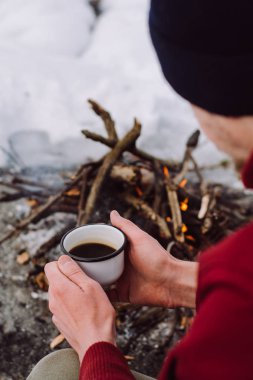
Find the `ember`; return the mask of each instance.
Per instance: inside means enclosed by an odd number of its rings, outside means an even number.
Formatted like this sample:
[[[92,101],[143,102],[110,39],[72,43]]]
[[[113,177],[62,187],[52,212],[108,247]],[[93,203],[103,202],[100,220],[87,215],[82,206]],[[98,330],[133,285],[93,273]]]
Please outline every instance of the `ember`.
[[[168,168],[165,166],[164,165],[163,170],[164,176],[167,178],[170,176]]]
[[[179,184],[179,188],[184,188],[186,185],[188,181],[185,177]]]
[[[143,192],[140,187],[136,187],[136,189],[135,189],[138,196],[141,197],[142,197],[144,193]]]
[[[188,207],[189,198],[187,198],[185,199],[180,204],[180,209],[183,211],[187,211]]]

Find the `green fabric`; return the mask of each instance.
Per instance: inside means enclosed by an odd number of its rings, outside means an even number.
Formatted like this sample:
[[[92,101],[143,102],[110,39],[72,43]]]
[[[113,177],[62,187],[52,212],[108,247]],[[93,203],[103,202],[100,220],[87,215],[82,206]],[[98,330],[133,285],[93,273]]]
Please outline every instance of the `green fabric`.
[[[39,361],[30,374],[27,379],[28,380],[78,380],[80,364],[79,366],[79,360],[77,355],[73,349],[61,349],[46,356]]]
[[[80,366],[78,357],[73,349],[62,349],[48,355],[41,359],[33,369],[29,376],[28,376],[27,380],[78,380]],[[136,380],[153,380],[153,378],[144,375],[136,372],[132,371],[133,375],[135,376]]]
[[[136,379],[137,380],[154,380],[154,379],[150,377],[140,373],[133,371],[132,372],[133,374]]]

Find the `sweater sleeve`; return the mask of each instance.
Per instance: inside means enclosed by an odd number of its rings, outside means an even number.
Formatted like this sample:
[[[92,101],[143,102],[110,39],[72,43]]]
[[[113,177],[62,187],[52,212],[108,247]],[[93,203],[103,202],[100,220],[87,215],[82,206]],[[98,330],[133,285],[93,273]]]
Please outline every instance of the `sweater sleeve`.
[[[198,312],[190,332],[172,351],[165,362],[159,377],[160,380],[236,380],[240,379],[247,380],[252,379],[252,370],[253,366],[252,355],[253,331],[252,327],[253,309],[253,225],[251,224],[203,254],[200,260],[200,266],[197,299],[197,308]]]
[[[105,342],[98,342],[90,347],[84,357],[81,367],[80,371],[79,380],[133,380],[135,379],[129,369],[125,359],[121,352],[113,345],[109,343]]]

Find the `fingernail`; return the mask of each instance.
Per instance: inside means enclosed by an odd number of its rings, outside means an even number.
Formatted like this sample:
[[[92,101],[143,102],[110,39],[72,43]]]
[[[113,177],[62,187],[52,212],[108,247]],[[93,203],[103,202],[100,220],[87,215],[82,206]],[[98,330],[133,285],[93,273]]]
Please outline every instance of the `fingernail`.
[[[64,256],[60,256],[60,259],[59,257],[58,261],[60,265],[64,265],[69,262],[71,262],[72,259],[67,255],[62,255]]]
[[[113,210],[112,213],[112,214],[116,216],[120,216],[120,215],[117,210]]]

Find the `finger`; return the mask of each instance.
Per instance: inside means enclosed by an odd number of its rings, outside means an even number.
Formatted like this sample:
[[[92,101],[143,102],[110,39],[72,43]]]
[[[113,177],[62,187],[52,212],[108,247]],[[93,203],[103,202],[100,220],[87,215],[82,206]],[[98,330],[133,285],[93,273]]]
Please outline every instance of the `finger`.
[[[120,229],[126,234],[130,241],[134,239],[138,239],[139,238],[144,236],[142,235],[146,233],[143,231],[131,221],[122,217],[116,210],[113,210],[110,215],[111,222],[114,226],[119,228]]]
[[[57,261],[46,264],[44,270],[49,283],[49,290],[48,288],[49,296],[49,300],[52,299],[55,294],[64,293],[66,289],[68,289],[74,291],[76,287],[76,284],[75,284],[62,273],[58,266],[58,265]]]
[[[47,263],[44,268],[44,271],[46,275],[48,282],[50,283],[53,279],[55,275],[59,270],[57,265],[57,261],[52,261],[54,262]]]
[[[87,276],[81,269],[76,262],[66,255],[62,255],[58,260],[58,266],[61,272],[74,283],[80,287],[81,289],[86,283],[91,281],[90,277]]]

